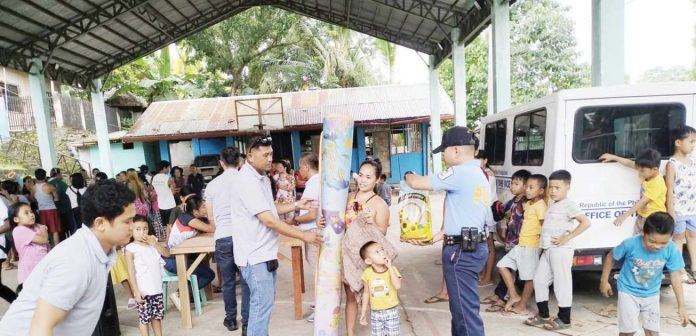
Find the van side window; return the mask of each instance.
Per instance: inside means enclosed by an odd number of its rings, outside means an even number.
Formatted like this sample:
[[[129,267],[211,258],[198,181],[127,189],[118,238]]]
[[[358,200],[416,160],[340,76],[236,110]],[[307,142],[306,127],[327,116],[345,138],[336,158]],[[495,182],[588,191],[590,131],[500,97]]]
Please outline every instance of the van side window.
[[[514,129],[513,146],[512,161],[513,165],[524,166],[540,166],[543,164],[546,121],[546,110],[540,110],[516,116],[514,120]]]
[[[641,151],[647,148],[657,149],[665,158],[672,155],[670,131],[685,124],[686,109],[681,103],[657,103],[655,104],[647,104],[581,107],[576,113],[575,118],[573,148],[573,158],[576,162],[583,163],[598,162],[598,157],[604,153],[609,153],[628,158],[634,158]]]
[[[505,161],[506,139],[506,133],[507,119],[497,121],[487,124],[485,128],[484,141],[485,141],[484,145],[487,156],[491,165],[503,165]]]

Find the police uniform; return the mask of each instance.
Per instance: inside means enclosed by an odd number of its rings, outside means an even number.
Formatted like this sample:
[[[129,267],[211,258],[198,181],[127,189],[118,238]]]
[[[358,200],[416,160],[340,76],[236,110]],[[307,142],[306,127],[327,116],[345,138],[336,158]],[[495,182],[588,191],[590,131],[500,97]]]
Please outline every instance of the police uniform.
[[[446,191],[444,220],[445,242],[442,257],[443,271],[449,295],[449,304],[452,317],[452,335],[463,336],[475,336],[484,335],[483,322],[480,315],[480,307],[478,289],[478,274],[483,268],[488,257],[488,249],[485,239],[486,219],[490,212],[490,185],[482,171],[478,160],[469,160],[459,165],[453,166],[441,173],[428,176],[432,189],[436,191],[442,190]],[[473,145],[473,139],[465,127],[453,127],[443,134],[442,145],[433,152],[438,152],[449,146],[466,145]],[[465,251],[461,243],[463,228],[476,230],[480,233],[473,238],[472,251]]]

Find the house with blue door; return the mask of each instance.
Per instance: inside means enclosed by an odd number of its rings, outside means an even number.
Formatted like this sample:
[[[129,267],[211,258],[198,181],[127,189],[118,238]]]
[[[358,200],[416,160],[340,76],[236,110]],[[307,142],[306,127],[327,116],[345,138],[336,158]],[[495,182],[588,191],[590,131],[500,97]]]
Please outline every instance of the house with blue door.
[[[168,160],[175,166],[188,167],[196,157],[217,154],[226,146],[236,146],[245,153],[247,137],[263,132],[273,136],[274,159],[289,159],[296,167],[300,157],[305,151],[318,153],[323,114],[329,113],[348,113],[355,121],[352,170],[357,172],[359,164],[368,157],[379,158],[390,183],[397,183],[404,172],[411,170],[422,174],[429,171],[429,126],[430,114],[429,91],[427,84],[413,84],[317,90],[245,96],[153,102],[131,128],[121,139],[123,143],[148,143],[147,149],[152,150],[155,161]],[[453,115],[453,103],[444,91],[440,88],[440,113],[443,119],[451,119]]]

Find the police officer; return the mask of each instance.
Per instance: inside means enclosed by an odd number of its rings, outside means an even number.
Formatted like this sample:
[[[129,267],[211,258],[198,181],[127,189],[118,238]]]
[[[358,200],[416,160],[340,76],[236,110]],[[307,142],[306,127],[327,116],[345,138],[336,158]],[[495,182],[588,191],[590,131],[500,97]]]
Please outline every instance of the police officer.
[[[435,242],[444,240],[442,259],[443,271],[449,295],[449,305],[452,316],[451,334],[461,336],[475,336],[484,335],[483,323],[479,311],[480,307],[478,291],[478,274],[483,268],[488,256],[485,229],[486,219],[489,211],[490,189],[489,183],[481,170],[479,161],[475,159],[475,140],[473,135],[466,127],[454,126],[443,133],[441,145],[433,150],[433,153],[441,153],[448,169],[440,173],[427,176],[418,176],[412,172],[407,172],[403,178],[411,188],[423,190],[446,190],[444,224],[444,230],[435,235],[430,242],[416,241],[410,242],[419,245],[431,245]]]

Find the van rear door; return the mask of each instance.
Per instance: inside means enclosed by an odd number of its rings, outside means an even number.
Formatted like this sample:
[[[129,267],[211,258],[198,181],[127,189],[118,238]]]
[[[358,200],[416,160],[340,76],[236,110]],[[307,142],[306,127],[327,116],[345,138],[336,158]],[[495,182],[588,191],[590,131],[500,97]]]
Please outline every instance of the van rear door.
[[[687,121],[691,122],[693,99],[691,95],[665,96],[626,97],[565,101],[565,132],[566,166],[573,176],[570,198],[576,201],[593,224],[590,229],[580,236],[574,239],[576,250],[591,249],[610,249],[632,235],[635,217],[628,219],[620,227],[613,226],[613,221],[632,206],[640,197],[640,181],[635,170],[630,169],[617,163],[600,163],[598,159],[600,155],[606,152],[633,159],[641,151],[647,148],[658,149],[663,155],[664,160],[671,155],[670,130],[683,125]]]

